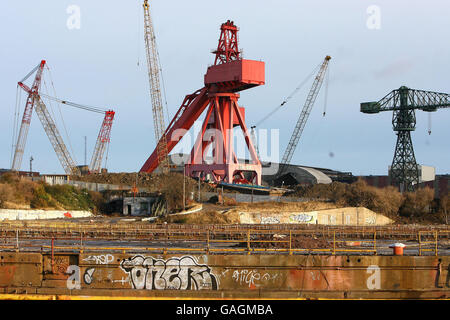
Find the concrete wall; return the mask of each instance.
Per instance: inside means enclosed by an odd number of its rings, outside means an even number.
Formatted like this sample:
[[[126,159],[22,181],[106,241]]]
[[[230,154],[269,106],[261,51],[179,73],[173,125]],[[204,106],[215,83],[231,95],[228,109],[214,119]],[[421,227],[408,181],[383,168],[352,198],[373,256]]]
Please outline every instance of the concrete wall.
[[[207,255],[142,253],[126,254],[105,251],[93,253],[56,253],[52,259],[52,254],[30,253],[0,252],[0,293],[55,294],[93,296],[97,295],[110,296],[128,296],[230,298],[349,298],[353,299],[432,298],[450,299],[450,256],[386,256],[268,255]]]
[[[67,210],[63,211],[55,210],[24,210],[4,209],[0,209],[0,220],[28,220],[47,219],[70,218],[79,218],[88,217],[92,216],[92,213],[88,211]]]
[[[254,224],[299,223],[310,224],[333,225],[362,226],[371,226],[391,224],[394,221],[382,215],[376,213],[366,208],[360,207],[350,207],[346,208],[321,210],[306,212],[295,212],[273,213],[263,212],[259,213],[239,212],[240,223],[245,224]]]
[[[150,215],[151,211],[152,205],[157,199],[156,197],[124,197],[123,200],[123,211],[122,211],[124,215],[138,216],[143,215]],[[130,210],[131,208],[131,212],[129,212]]]
[[[31,179],[34,181],[44,181],[49,184],[52,185],[68,184],[80,188],[84,188],[90,191],[96,191],[98,192],[110,190],[131,190],[132,186],[121,185],[105,184],[89,182],[77,181],[69,181],[68,176],[62,175],[50,175]],[[140,186],[139,191],[145,192],[148,190],[145,188],[141,188]]]

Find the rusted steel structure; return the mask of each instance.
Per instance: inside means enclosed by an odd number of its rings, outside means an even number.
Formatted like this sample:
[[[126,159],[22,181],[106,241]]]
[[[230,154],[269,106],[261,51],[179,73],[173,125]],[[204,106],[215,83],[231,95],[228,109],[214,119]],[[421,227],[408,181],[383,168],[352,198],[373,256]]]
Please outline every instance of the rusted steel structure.
[[[2,252],[0,258],[0,294],[23,294],[126,297],[229,298],[270,298],[389,299],[448,299],[450,295],[450,256],[427,257],[387,256],[285,256],[281,259],[276,255],[217,255],[181,254],[118,253],[107,251],[94,253],[10,253]]]

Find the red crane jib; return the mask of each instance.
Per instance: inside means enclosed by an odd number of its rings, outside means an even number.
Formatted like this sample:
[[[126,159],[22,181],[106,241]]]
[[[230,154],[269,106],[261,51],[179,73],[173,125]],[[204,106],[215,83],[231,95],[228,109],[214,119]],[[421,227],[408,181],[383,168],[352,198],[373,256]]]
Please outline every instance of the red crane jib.
[[[236,105],[240,94],[236,93],[265,83],[265,65],[263,61],[247,60],[241,59],[237,44],[237,29],[232,22],[222,23],[218,49],[212,53],[216,53],[215,65],[209,67],[204,77],[205,87],[185,97],[183,103],[167,128],[163,137],[167,142],[167,151],[170,152],[182,138],[185,132],[191,128],[194,123],[206,109],[208,110],[202,126],[202,130],[191,153],[191,159],[188,165],[187,174],[198,177],[211,174],[215,181],[224,181],[232,183],[236,181],[246,181],[242,172],[247,171],[252,172],[252,178],[257,185],[261,184],[261,165],[251,141],[249,133],[245,124],[245,109]],[[229,136],[235,126],[241,126],[252,160],[249,164],[240,164],[230,143]],[[156,148],[142,167],[141,172],[152,172],[159,166]],[[221,131],[222,137],[221,142],[204,140],[204,135],[208,127]],[[203,156],[209,144],[215,146],[213,154],[214,164],[205,164]]]

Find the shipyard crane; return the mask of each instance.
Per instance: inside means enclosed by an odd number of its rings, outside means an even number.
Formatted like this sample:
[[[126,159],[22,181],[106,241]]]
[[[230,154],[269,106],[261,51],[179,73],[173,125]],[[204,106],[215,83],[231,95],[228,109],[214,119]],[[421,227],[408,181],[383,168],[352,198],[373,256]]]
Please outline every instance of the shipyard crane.
[[[36,67],[24,78],[18,84],[28,95],[27,100],[15,149],[14,157],[11,170],[19,172],[22,160],[29,128],[31,121],[33,108],[36,112],[50,141],[65,172],[70,175],[74,175],[79,174],[79,169],[76,165],[59,132],[54,121],[51,117],[45,104],[41,99],[39,90],[41,85],[42,74],[47,61],[42,60],[40,64]],[[24,81],[30,77],[36,71],[36,75],[33,84],[31,88],[24,84]]]
[[[413,89],[403,86],[398,89],[392,91],[383,98],[377,102],[369,102],[361,103],[360,108],[360,112],[371,114],[378,113],[384,111],[393,111],[393,116],[392,120],[393,128],[397,135],[397,141],[391,168],[389,173],[392,184],[398,186],[401,192],[406,191],[413,191],[419,182],[419,170],[414,153],[413,145],[411,137],[411,132],[415,130],[416,122],[415,110],[421,110],[427,112],[434,112],[438,109],[450,107],[450,95],[448,94]]]
[[[14,157],[12,163],[11,170],[16,171],[20,170],[27,138],[30,125],[32,117],[32,112],[37,100],[37,94],[40,90],[42,75],[46,62],[45,60],[42,60],[40,64],[38,65],[30,72],[20,81],[19,80],[18,86],[27,80],[30,76],[36,72],[35,78],[31,88],[28,88],[28,94],[22,119],[19,134],[15,146]]]
[[[315,78],[312,86],[306,100],[293,132],[282,159],[279,170],[277,176],[281,176],[283,174],[290,163],[294,152],[298,144],[300,138],[319,92],[323,82],[329,62],[331,58],[330,56],[326,56],[320,68],[318,73]],[[284,101],[282,105],[285,103]]]
[[[104,114],[104,118],[97,138],[90,164],[88,167],[90,173],[100,173],[104,154],[110,142],[111,130],[115,114],[114,110],[106,110],[101,108],[79,104],[49,96],[41,93],[40,96],[57,102],[66,105],[74,107],[88,111],[97,113]]]
[[[33,108],[36,112],[66,174],[73,175],[79,175],[80,171],[64,142],[62,137],[59,132],[55,123],[42,99],[45,98],[63,104],[93,112],[101,113],[105,114],[89,169],[90,172],[96,173],[100,172],[102,160],[107,146],[110,141],[110,134],[115,112],[111,110],[106,110],[95,107],[83,105],[63,100],[44,94],[39,91],[41,84],[42,74],[46,63],[43,59],[40,64],[36,67],[23,79],[17,84],[20,88],[24,89],[28,96],[16,145],[11,170],[19,172],[27,137],[28,130],[31,122]],[[23,83],[36,71],[35,79],[31,88]]]
[[[190,159],[186,166],[186,175],[200,179],[208,179],[218,183],[233,183],[247,181],[260,186],[262,167],[253,145],[250,134],[245,123],[245,109],[238,106],[239,92],[265,83],[265,64],[261,61],[242,59],[241,51],[239,50],[237,37],[238,29],[233,21],[229,20],[221,25],[221,32],[217,49],[212,52],[215,56],[214,64],[208,68],[204,78],[204,87],[186,96],[182,104],[168,126],[162,139],[166,141],[169,153],[206,109],[206,115],[199,134],[190,155]],[[246,145],[251,157],[248,163],[239,162],[233,147],[233,131],[236,126],[242,129]],[[151,173],[159,166],[160,159],[156,148],[141,168],[141,172]],[[213,159],[212,163],[206,159],[205,155],[209,147],[213,147]],[[208,129],[213,129],[214,136],[210,136]],[[244,173],[248,175],[248,179],[244,179]]]
[[[169,162],[167,144],[165,133],[166,126],[165,125],[164,114],[161,95],[159,57],[156,43],[154,30],[152,22],[148,0],[144,0],[143,9],[144,7],[144,35],[145,39],[147,63],[151,97],[154,126],[155,137],[157,145],[156,147],[158,158],[158,162],[162,169],[162,173],[168,173],[170,169]]]

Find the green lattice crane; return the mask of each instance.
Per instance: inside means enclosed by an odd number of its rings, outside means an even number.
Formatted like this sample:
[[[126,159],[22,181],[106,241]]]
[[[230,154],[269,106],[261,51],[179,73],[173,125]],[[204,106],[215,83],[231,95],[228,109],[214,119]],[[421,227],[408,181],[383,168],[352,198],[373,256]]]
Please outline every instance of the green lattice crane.
[[[391,183],[399,187],[400,191],[413,191],[419,182],[419,169],[415,158],[413,146],[411,138],[411,131],[415,131],[416,121],[415,110],[420,110],[428,112],[432,112],[437,111],[437,109],[450,107],[450,94],[411,89],[403,86],[398,89],[393,91],[377,102],[371,102],[361,103],[361,112],[371,114],[383,111],[393,111],[393,116],[392,120],[393,128],[397,135],[397,142],[390,172]]]

